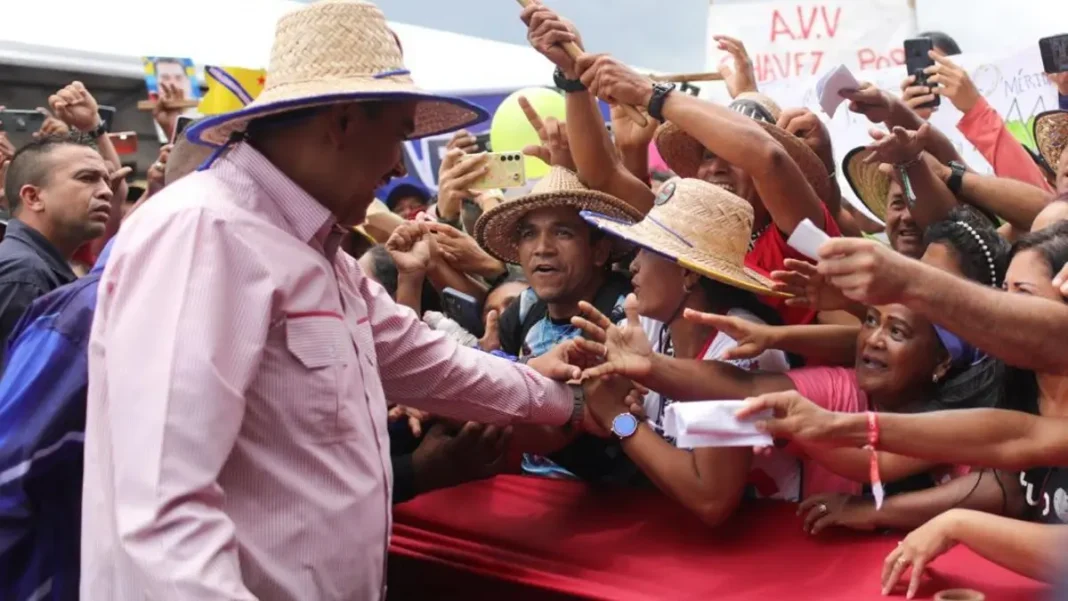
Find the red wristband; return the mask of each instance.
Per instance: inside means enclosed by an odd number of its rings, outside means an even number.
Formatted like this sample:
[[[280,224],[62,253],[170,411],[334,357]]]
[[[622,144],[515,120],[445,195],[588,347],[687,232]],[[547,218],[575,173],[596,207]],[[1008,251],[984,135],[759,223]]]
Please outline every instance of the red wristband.
[[[867,412],[868,430],[868,444],[864,447],[870,451],[870,468],[869,477],[877,511],[881,507],[885,496],[885,492],[879,471],[877,448],[880,434],[877,413],[870,411]]]

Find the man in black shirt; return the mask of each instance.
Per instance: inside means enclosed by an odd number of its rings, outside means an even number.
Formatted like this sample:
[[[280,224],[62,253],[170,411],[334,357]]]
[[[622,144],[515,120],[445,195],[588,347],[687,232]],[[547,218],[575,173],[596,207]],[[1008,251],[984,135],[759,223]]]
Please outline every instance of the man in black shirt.
[[[105,161],[93,146],[78,136],[43,137],[28,144],[19,150],[9,164],[4,187],[13,218],[9,221],[4,239],[0,243],[0,343],[4,344],[20,317],[33,300],[77,278],[67,262],[77,249],[85,243],[104,234],[111,210],[112,189],[109,184],[109,172]]]

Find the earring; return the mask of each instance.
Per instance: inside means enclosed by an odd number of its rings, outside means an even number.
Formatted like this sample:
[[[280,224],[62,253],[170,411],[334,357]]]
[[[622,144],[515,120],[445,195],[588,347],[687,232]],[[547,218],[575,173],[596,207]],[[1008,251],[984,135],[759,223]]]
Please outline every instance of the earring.
[[[932,382],[936,384],[939,382],[939,375],[936,373],[932,375]]]

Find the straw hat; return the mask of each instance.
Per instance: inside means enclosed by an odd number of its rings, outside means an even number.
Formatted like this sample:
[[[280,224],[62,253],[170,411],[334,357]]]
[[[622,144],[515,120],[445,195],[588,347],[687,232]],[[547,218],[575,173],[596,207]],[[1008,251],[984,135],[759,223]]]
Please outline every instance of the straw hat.
[[[642,219],[641,212],[624,202],[608,194],[585,187],[579,180],[576,174],[565,168],[554,165],[547,175],[534,186],[530,194],[502,202],[482,215],[475,224],[475,237],[478,243],[493,256],[508,263],[518,264],[517,231],[520,220],[530,212],[551,207],[573,207],[576,211],[589,210],[632,222]],[[627,253],[627,246],[620,244],[613,251],[613,257],[617,258]]]
[[[387,206],[382,201],[375,199],[368,208],[364,223],[358,226],[353,227],[354,231],[362,235],[373,243],[384,244],[396,228],[406,222],[403,218],[391,212]]]
[[[871,152],[862,146],[852,149],[843,159],[842,170],[846,180],[857,197],[873,215],[884,223],[886,219],[889,193],[891,185],[891,177],[882,171],[878,162],[864,162]]]
[[[1068,111],[1060,110],[1042,112],[1035,119],[1033,127],[1034,138],[1038,147],[1040,154],[1051,170],[1056,171],[1063,152],[1068,144]]]
[[[697,179],[676,177],[664,183],[649,214],[638,223],[584,210],[582,216],[593,225],[612,235],[667,257],[683,267],[720,282],[761,295],[788,296],[771,290],[772,281],[744,265],[754,218],[752,206],[745,200],[713,184]]]
[[[449,132],[485,120],[489,116],[484,110],[459,98],[434,95],[421,91],[414,83],[403,63],[399,40],[387,26],[383,13],[372,3],[362,0],[319,0],[284,16],[278,22],[264,89],[255,100],[237,111],[208,118],[189,127],[188,138],[195,142],[218,146],[226,143],[234,133],[244,131],[251,119],[310,107],[370,100],[417,101],[414,130],[410,137],[416,138]]]
[[[813,150],[806,145],[803,140],[775,125],[782,111],[773,100],[759,93],[742,93],[728,106],[733,110],[751,117],[755,120],[782,145],[797,165],[820,199],[826,200],[831,197],[831,187],[827,168]],[[703,160],[704,148],[698,141],[672,122],[667,122],[657,130],[655,140],[659,152],[669,167],[681,177],[696,177]]]

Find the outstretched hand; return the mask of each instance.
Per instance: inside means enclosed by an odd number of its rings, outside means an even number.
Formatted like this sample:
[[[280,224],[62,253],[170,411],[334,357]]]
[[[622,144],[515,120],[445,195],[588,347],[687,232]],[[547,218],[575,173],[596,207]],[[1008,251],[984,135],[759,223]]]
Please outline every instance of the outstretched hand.
[[[752,418],[767,410],[772,410],[772,417],[757,420],[754,425],[758,430],[769,434],[774,438],[794,440],[815,446],[834,447],[850,446],[851,440],[835,437],[834,428],[836,424],[836,414],[822,408],[795,391],[786,391],[766,394],[746,400],[746,405],[737,411],[736,418],[741,419]]]
[[[735,340],[736,345],[723,353],[722,360],[727,361],[741,359],[754,359],[766,351],[775,348],[774,334],[776,326],[771,326],[736,317],[695,311],[687,308],[684,312],[684,318],[690,322],[711,327]]]
[[[637,297],[633,294],[629,294],[623,306],[627,317],[625,324],[617,326],[611,323],[609,319],[587,303],[580,303],[580,310],[586,318],[576,317],[572,319],[572,324],[584,332],[586,339],[576,339],[575,343],[589,354],[604,358],[604,362],[583,372],[583,378],[592,378],[616,375],[640,382],[648,376],[652,369],[653,349],[640,323],[637,306]]]
[[[771,276],[774,282],[772,287],[774,291],[794,295],[785,301],[788,306],[809,308],[818,311],[847,310],[850,306],[850,301],[836,288],[828,284],[818,270],[816,266],[808,262],[794,259],[784,259],[785,271],[772,271]]]

